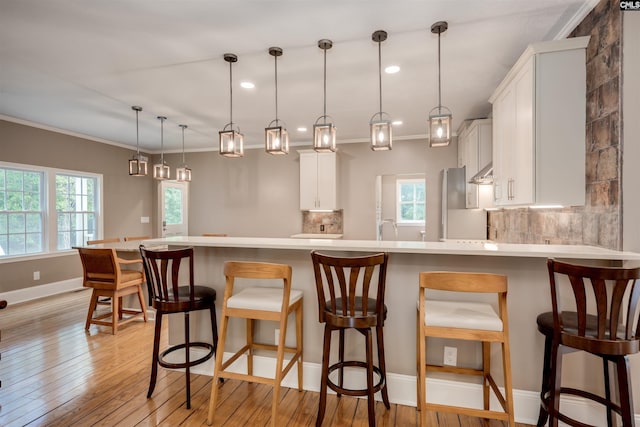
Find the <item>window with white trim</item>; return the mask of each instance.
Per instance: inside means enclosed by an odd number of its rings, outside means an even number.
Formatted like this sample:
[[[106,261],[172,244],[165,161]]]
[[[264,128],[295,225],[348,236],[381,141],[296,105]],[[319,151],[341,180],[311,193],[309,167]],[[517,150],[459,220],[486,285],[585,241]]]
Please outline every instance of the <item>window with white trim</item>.
[[[70,249],[74,246],[85,244],[87,240],[96,238],[100,235],[102,228],[101,198],[102,184],[102,175],[26,165],[0,162],[0,258],[15,257],[42,254]]]
[[[425,220],[425,179],[398,179],[396,191],[396,206],[397,210],[396,215],[396,222],[399,224],[423,224]]]

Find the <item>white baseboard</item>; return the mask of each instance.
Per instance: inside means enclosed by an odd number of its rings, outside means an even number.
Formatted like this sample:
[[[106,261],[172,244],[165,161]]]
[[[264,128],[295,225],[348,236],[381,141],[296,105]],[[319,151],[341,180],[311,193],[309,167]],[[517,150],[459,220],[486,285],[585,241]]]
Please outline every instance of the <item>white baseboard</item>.
[[[459,381],[431,378],[427,378],[427,389],[429,402],[481,408],[482,404],[482,390],[480,385]],[[567,415],[597,425],[606,425],[606,413],[603,407],[585,399],[571,396],[563,396],[561,402],[562,411]],[[392,403],[416,407],[416,376],[388,373],[387,380],[389,398]],[[539,392],[515,389],[513,393],[514,402],[515,422],[536,425],[539,409]],[[303,362],[303,390],[318,392],[320,387],[321,368],[319,363]],[[266,377],[273,376],[275,357],[254,356],[254,373]],[[192,368],[193,373],[212,376],[214,363],[213,359]],[[297,388],[297,375],[295,365],[283,381],[282,385],[291,388]],[[346,372],[345,383],[351,383],[362,384],[360,372]],[[246,357],[242,357],[232,365],[233,371],[246,372]],[[501,408],[494,396],[491,403],[491,409]],[[635,414],[635,422],[640,424],[640,414]],[[225,354],[225,359],[231,356],[230,352]],[[194,356],[201,350],[195,349]],[[376,399],[381,400],[378,392]]]
[[[4,299],[10,304],[14,304],[24,302],[35,299],[54,295],[66,292],[82,289],[82,277],[75,278],[26,288],[0,293],[0,299]]]

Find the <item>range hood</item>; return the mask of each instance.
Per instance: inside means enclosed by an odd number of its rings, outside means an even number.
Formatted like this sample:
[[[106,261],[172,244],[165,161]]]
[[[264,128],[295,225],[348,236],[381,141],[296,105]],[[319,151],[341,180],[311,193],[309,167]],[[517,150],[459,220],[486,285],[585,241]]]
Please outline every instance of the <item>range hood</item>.
[[[492,162],[490,162],[485,166],[476,174],[469,180],[469,183],[474,184],[493,184],[493,167]]]

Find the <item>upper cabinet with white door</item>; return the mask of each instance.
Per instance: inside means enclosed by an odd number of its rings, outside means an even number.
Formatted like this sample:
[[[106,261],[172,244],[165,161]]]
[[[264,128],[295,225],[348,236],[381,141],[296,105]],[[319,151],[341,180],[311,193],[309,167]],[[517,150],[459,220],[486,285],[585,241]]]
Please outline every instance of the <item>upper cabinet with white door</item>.
[[[465,121],[462,126],[458,129],[458,167],[465,167],[466,197],[466,208],[479,208],[479,190],[478,185],[469,182],[481,169],[489,164],[492,160],[492,119],[477,119]]]
[[[518,60],[489,100],[493,105],[493,169],[495,204],[499,206],[560,205],[585,205],[585,146],[586,80],[585,51],[589,36],[531,44]]]
[[[319,153],[312,150],[299,150],[300,158],[300,210],[334,210],[338,209],[337,185],[337,156],[335,152]]]

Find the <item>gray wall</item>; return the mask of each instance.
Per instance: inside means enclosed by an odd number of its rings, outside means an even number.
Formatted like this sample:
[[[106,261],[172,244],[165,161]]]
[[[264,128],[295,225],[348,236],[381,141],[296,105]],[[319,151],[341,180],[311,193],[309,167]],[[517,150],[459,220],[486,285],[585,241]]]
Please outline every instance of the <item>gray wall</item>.
[[[140,224],[140,216],[151,216],[156,209],[153,203],[154,181],[150,178],[136,178],[128,176],[127,161],[133,151],[106,144],[10,122],[0,120],[0,161],[98,173],[103,174],[104,235],[110,237],[123,237],[127,235],[145,235],[153,233],[152,224]],[[78,256],[74,251],[69,251],[66,256],[9,262],[0,262],[0,292],[4,292],[80,277],[82,272]],[[40,281],[33,281],[33,271],[40,271]]]
[[[261,149],[246,149],[244,158],[232,159],[224,158],[216,152],[187,153],[186,161],[193,170],[193,179],[190,188],[189,234],[196,235],[206,232],[224,232],[234,236],[285,237],[302,232],[302,214],[299,208],[299,159],[296,150],[310,147],[294,147],[288,156],[270,156]],[[121,237],[128,235],[157,235],[157,183],[150,177],[130,177],[127,172],[127,161],[134,151],[128,149],[11,122],[0,120],[0,161],[76,170],[104,174],[104,237]],[[339,144],[338,173],[339,198],[344,214],[344,237],[348,239],[375,239],[375,176],[380,175],[426,173],[427,193],[427,240],[437,240],[440,208],[440,169],[455,166],[457,161],[457,147],[455,142],[444,148],[429,149],[425,140],[395,141],[394,150],[387,152],[373,152],[366,143]],[[0,293],[80,277],[82,268],[74,251],[69,251],[66,256],[7,262],[0,262]],[[165,158],[175,174],[175,167],[181,163],[181,154],[165,154]],[[150,224],[140,224],[140,216],[150,216]],[[41,280],[33,281],[33,271],[40,271]],[[151,165],[157,156],[150,156]]]

